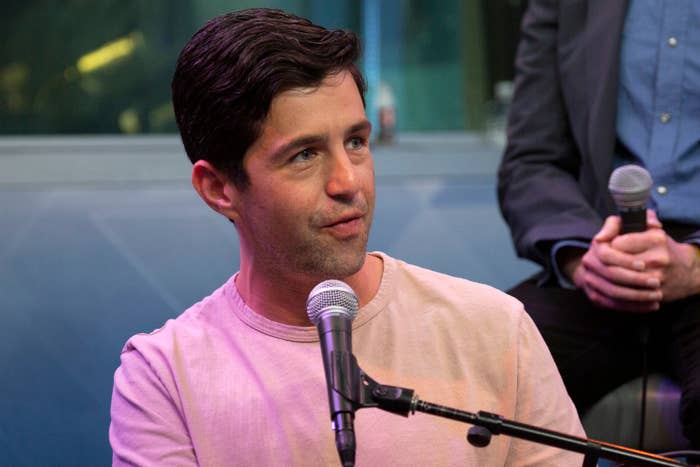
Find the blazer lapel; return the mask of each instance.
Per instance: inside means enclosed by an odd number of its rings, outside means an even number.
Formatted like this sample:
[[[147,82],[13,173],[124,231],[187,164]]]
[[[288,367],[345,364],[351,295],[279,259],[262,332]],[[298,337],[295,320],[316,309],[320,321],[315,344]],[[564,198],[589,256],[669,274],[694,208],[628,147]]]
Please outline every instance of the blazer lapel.
[[[607,180],[612,169],[612,154],[614,150],[616,135],[616,117],[619,63],[621,37],[628,1],[624,0],[589,0],[586,22],[586,68],[585,73],[590,109],[588,117],[588,153],[593,162],[595,175],[600,186],[607,186]]]

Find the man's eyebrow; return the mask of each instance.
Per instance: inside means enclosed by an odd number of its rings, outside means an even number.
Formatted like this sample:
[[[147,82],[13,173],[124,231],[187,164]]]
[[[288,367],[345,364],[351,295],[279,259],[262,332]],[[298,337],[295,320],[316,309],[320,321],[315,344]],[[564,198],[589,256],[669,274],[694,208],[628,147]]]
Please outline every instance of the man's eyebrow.
[[[357,123],[351,126],[348,130],[348,134],[350,134],[361,131],[370,130],[372,126],[370,122],[368,120],[364,120],[362,121]]]

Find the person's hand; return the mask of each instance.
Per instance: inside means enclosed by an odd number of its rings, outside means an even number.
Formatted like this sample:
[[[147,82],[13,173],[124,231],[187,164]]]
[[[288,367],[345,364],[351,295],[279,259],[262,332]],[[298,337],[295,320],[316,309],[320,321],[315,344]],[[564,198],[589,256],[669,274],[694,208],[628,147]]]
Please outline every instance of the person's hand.
[[[602,307],[623,311],[647,312],[657,310],[663,297],[661,286],[661,272],[656,268],[647,268],[646,260],[660,261],[662,255],[652,256],[642,245],[658,242],[645,237],[657,238],[660,233],[665,235],[658,220],[651,210],[647,212],[648,231],[634,235],[640,236],[632,245],[622,244],[614,247],[612,241],[634,234],[619,235],[621,224],[619,216],[608,217],[599,233],[594,237],[588,250],[572,256],[563,264],[563,270],[579,288],[583,290],[592,302]],[[630,252],[624,248],[629,246]]]
[[[699,246],[677,242],[667,235],[662,229],[651,228],[645,232],[616,236],[611,242],[611,246],[615,249],[633,255],[644,264],[644,271],[659,279],[663,302],[678,300],[700,292],[700,251]],[[653,219],[657,225],[658,221],[652,210]]]

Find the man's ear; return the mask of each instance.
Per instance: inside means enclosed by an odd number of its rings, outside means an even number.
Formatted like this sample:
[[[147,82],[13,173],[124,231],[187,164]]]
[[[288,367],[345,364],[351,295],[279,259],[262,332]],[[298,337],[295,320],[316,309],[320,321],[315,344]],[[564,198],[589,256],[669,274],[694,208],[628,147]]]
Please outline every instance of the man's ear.
[[[222,171],[214,167],[210,162],[203,160],[199,160],[193,165],[191,180],[194,188],[202,199],[208,205],[215,211],[234,221],[239,219],[238,205],[239,197],[239,192],[227,175]]]

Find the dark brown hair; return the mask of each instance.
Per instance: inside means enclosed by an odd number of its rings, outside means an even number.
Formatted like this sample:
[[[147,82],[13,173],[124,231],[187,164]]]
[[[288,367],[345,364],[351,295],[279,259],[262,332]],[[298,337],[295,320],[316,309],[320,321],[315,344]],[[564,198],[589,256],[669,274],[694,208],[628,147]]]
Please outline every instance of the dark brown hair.
[[[352,75],[364,102],[365,82],[355,63],[359,53],[358,39],[353,32],[341,30],[328,30],[302,18],[274,9],[247,9],[219,16],[206,23],[187,43],[179,56],[172,83],[173,104],[177,123],[186,152],[192,163],[203,158],[227,173],[238,187],[246,187],[249,179],[243,168],[243,158],[248,149],[259,136],[274,97],[290,89],[319,86],[328,75],[348,70]]]

